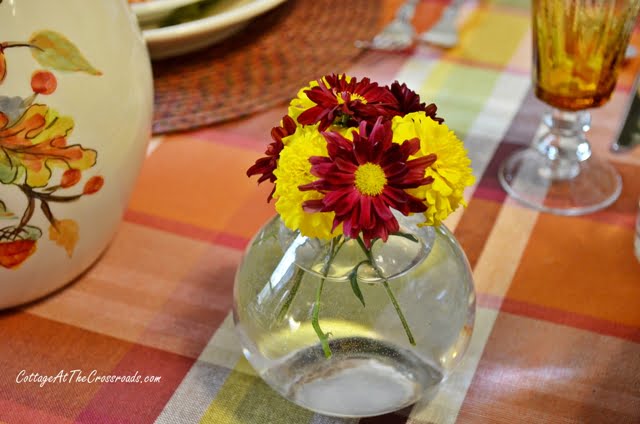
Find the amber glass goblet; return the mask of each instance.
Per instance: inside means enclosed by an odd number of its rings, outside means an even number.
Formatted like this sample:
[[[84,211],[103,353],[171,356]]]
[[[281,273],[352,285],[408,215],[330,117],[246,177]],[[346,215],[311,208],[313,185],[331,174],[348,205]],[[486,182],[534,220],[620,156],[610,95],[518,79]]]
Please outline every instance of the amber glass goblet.
[[[608,101],[615,87],[619,71],[640,7],[640,0],[532,0],[533,61],[532,79],[537,97],[552,107],[542,118],[547,130],[534,140],[530,148],[513,154],[502,164],[499,174],[501,185],[515,199],[534,209],[564,215],[579,215],[605,208],[614,202],[620,194],[622,184],[621,177],[612,165],[594,156],[586,135],[590,122],[589,108],[599,107]]]

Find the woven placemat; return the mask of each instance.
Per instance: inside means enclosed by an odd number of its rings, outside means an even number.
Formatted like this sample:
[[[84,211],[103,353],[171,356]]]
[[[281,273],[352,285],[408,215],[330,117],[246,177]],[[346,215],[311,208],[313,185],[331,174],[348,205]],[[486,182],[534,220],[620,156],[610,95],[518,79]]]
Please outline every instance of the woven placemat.
[[[153,63],[155,94],[153,133],[158,134],[191,129],[245,116],[287,101],[304,85],[323,74],[344,71],[361,51],[354,46],[354,40],[369,39],[376,34],[381,6],[380,0],[288,0],[276,9],[254,20],[241,32],[221,44],[187,55]]]

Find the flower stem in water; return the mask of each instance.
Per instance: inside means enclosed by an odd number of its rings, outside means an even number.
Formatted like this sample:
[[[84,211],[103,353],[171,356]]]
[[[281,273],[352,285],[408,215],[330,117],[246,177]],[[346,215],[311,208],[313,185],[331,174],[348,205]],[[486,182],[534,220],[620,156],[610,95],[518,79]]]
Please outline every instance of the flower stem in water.
[[[324,333],[319,324],[319,312],[321,295],[326,278],[333,261],[337,255],[340,249],[344,244],[345,240],[340,241],[341,235],[331,240],[329,256],[323,268],[323,277],[321,280],[316,293],[316,297],[312,312],[312,325],[321,343],[324,354],[326,358],[331,358],[332,353],[328,343],[328,337],[330,333]]]
[[[321,279],[321,280],[316,293],[316,299],[313,307],[312,318],[312,325],[317,335],[320,340],[324,354],[326,358],[330,358],[332,354],[331,350],[328,343],[328,335],[323,332],[319,324],[319,317],[320,299],[325,279],[326,278]]]
[[[356,240],[367,257],[369,263],[374,269],[378,275],[383,281],[383,284],[400,320],[411,345],[415,346],[416,343],[409,326],[399,304],[398,303],[388,283],[388,281],[380,269],[375,262],[370,249],[369,250],[359,236]]]
[[[410,344],[414,346],[416,345],[416,343],[408,324],[396,299],[386,279],[384,279],[383,284],[389,297],[390,297],[392,303],[397,313],[409,340]]]

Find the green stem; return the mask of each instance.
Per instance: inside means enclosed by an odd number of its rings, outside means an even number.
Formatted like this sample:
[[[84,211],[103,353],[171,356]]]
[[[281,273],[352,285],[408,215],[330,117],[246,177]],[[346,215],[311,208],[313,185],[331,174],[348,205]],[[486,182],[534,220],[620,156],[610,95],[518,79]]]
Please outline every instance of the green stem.
[[[319,313],[321,300],[321,296],[324,284],[333,261],[344,244],[346,240],[341,240],[341,235],[331,240],[329,256],[323,267],[323,277],[321,280],[316,293],[316,297],[312,312],[312,326],[320,340],[325,357],[330,359],[332,353],[328,343],[328,339],[329,333],[324,333],[321,328],[319,322]]]
[[[317,335],[320,340],[323,351],[326,358],[330,358],[332,354],[331,350],[328,343],[328,335],[323,332],[319,324],[319,316],[320,300],[325,278],[322,278],[319,285],[316,293],[316,297],[312,313],[312,325]]]
[[[389,286],[388,282],[385,278],[383,281],[383,285],[385,288],[387,293],[390,298],[393,305],[398,315],[404,329],[407,335],[409,342],[414,347],[416,343],[409,326],[395,297]]]
[[[372,255],[371,251],[366,246],[359,236],[356,240],[367,257],[370,264],[374,269],[378,275],[383,281],[383,284],[400,320],[407,336],[410,344],[414,346],[416,345],[416,343],[409,326],[401,309],[388,283],[387,279],[382,272],[375,262]]]

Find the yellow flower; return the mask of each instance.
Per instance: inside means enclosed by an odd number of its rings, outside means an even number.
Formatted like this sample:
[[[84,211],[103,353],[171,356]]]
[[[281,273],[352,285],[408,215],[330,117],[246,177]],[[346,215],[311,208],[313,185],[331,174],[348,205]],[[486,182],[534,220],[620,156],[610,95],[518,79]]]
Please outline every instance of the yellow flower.
[[[472,174],[471,163],[463,144],[445,124],[439,124],[421,112],[413,112],[402,117],[398,116],[394,117],[392,122],[393,134],[393,141],[399,143],[416,137],[420,139],[421,149],[418,156],[434,153],[437,157],[436,161],[426,170],[425,175],[433,177],[434,183],[409,191],[414,195],[425,200],[428,208],[425,214],[426,220],[424,225],[438,225],[461,205],[466,206],[463,196],[465,187],[472,185],[476,179]]]
[[[274,199],[277,199],[275,206],[286,226],[293,230],[299,230],[304,236],[329,239],[342,233],[341,225],[332,233],[334,213],[308,213],[303,210],[302,205],[305,201],[320,199],[324,196],[316,190],[300,191],[298,187],[318,179],[310,173],[311,165],[309,158],[313,156],[328,156],[325,138],[317,131],[317,125],[298,127],[294,134],[283,139],[285,146],[281,152],[277,168],[273,171],[276,178]]]

